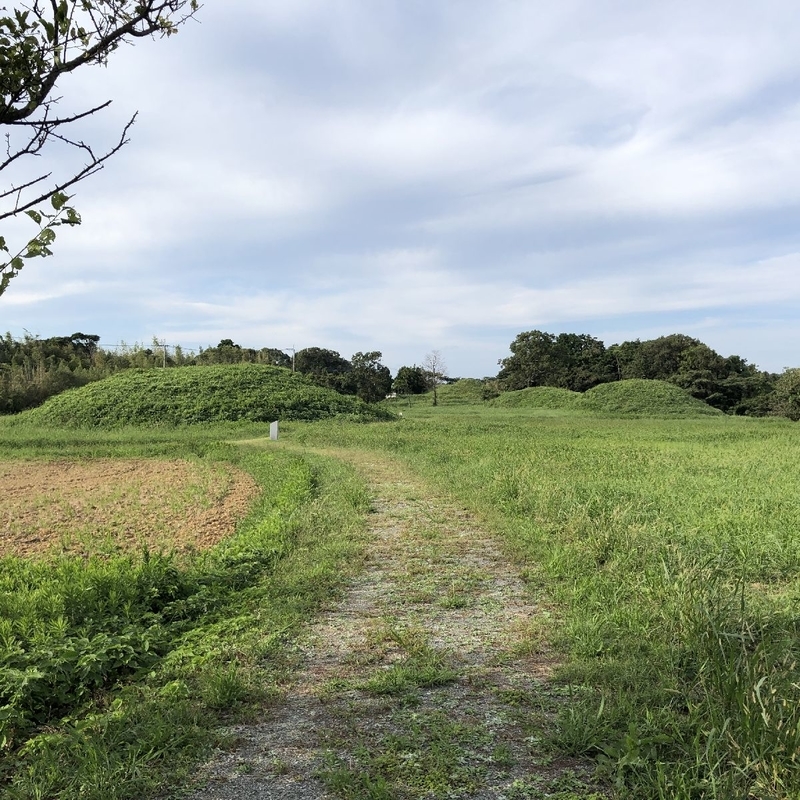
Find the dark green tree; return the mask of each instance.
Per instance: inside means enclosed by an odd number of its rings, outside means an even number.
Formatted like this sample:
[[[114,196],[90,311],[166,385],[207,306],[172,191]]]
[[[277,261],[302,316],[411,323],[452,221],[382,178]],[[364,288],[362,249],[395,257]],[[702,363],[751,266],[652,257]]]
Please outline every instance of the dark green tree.
[[[791,368],[785,370],[778,378],[775,383],[771,406],[772,413],[783,416],[795,421],[800,420],[800,368]]]
[[[257,354],[257,359],[258,363],[268,364],[282,367],[291,368],[292,364],[292,360],[290,356],[281,350],[274,348],[261,348]]]
[[[89,334],[78,333],[68,336],[43,339],[28,334],[21,340],[14,340],[8,332],[0,342],[0,413],[15,413],[38,405],[51,396],[67,389],[83,385],[102,376],[101,367],[96,363],[98,336]]]
[[[634,376],[635,366],[639,357],[639,353],[642,343],[639,339],[630,341],[626,341],[619,344],[614,344],[607,348],[607,353],[614,376],[614,380],[624,380]]]
[[[510,346],[512,355],[500,361],[501,369],[497,377],[507,390],[516,390],[534,386],[554,386],[579,391],[584,391],[600,383],[615,380],[614,361],[606,351],[603,342],[587,334],[572,334],[564,333],[556,335],[538,330],[519,333]]]
[[[8,183],[0,186],[0,222],[25,213],[38,229],[35,235],[22,245],[12,245],[0,234],[0,296],[28,258],[51,255],[58,225],[80,225],[80,216],[71,204],[69,194],[78,183],[102,169],[107,161],[128,142],[128,134],[135,119],[135,113],[112,144],[98,148],[80,134],[80,122],[110,106],[110,102],[62,115],[57,112],[56,86],[63,76],[90,65],[104,65],[121,44],[142,37],[171,35],[198,10],[198,0],[33,0],[0,7],[0,127],[5,135],[4,151],[0,158],[0,171],[10,178]],[[56,174],[36,164],[54,143],[60,147]],[[65,153],[71,152],[77,157],[71,167]]]
[[[347,394],[355,394],[356,389],[351,377],[352,365],[336,351],[317,347],[310,347],[298,351],[295,355],[295,371],[308,375],[316,384]]]
[[[350,362],[352,369],[350,375],[355,387],[355,393],[358,397],[366,402],[377,402],[384,399],[391,389],[392,379],[390,370],[381,363],[382,353],[378,351],[373,351],[365,353],[358,352],[353,355]]]
[[[217,346],[202,350],[195,359],[195,363],[207,365],[218,364],[259,363],[285,367],[291,367],[291,358],[285,353],[275,348],[262,348],[258,350],[251,348],[246,348],[234,342],[229,338],[221,340]]]
[[[392,385],[393,390],[401,395],[424,394],[428,389],[428,384],[425,372],[421,367],[414,365],[412,366],[403,366],[399,369]]]
[[[540,385],[547,385],[547,381],[552,374],[555,340],[554,334],[536,330],[519,333],[509,347],[512,355],[499,361],[501,368],[498,378],[506,389],[512,391]]]
[[[640,378],[666,380],[682,387],[695,397],[727,413],[740,414],[763,414],[769,412],[769,404],[765,399],[772,389],[773,379],[738,355],[724,357],[697,339],[681,334],[672,334],[652,340],[623,342],[608,348],[612,368],[619,379]]]
[[[614,361],[617,366],[619,380],[638,378],[657,380],[669,380],[681,370],[685,353],[700,346],[705,347],[699,340],[682,334],[672,334],[651,340],[630,342],[624,342],[611,348]],[[704,356],[695,350],[699,364]]]
[[[233,340],[227,338],[221,340],[215,348],[210,348],[203,353],[203,358],[201,363],[228,364],[242,363],[246,359],[247,353],[243,350],[241,346],[233,342]]]
[[[612,362],[602,341],[587,334],[578,334],[562,333],[557,336],[554,343],[552,362],[552,371],[548,385],[569,389],[573,391],[583,392],[599,384],[615,380]]]

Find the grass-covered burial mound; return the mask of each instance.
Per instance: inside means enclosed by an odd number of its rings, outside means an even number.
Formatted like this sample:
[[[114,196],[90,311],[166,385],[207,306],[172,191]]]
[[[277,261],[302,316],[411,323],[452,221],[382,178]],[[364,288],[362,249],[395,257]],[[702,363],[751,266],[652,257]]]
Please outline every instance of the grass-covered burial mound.
[[[442,385],[437,390],[439,405],[464,405],[479,404],[483,402],[484,386],[483,382],[479,379],[465,378],[448,385]]]
[[[691,396],[688,392],[673,384],[659,380],[631,379],[615,382],[602,384],[588,390],[580,399],[576,407],[594,412],[617,415],[668,417],[673,416],[689,417],[710,415],[719,416],[722,412]]]
[[[45,426],[92,427],[106,428],[130,425],[175,425],[234,421],[267,422],[274,420],[315,420],[344,415],[366,421],[391,418],[391,412],[365,403],[358,399],[316,386],[303,376],[283,368],[265,365],[243,364],[125,371],[86,386],[70,390],[48,400],[41,406],[19,415],[16,420]]]
[[[514,391],[504,392],[492,401],[491,405],[498,407],[511,408],[525,408],[554,410],[567,409],[574,409],[576,404],[582,398],[579,393],[563,388],[544,386],[538,386]]]

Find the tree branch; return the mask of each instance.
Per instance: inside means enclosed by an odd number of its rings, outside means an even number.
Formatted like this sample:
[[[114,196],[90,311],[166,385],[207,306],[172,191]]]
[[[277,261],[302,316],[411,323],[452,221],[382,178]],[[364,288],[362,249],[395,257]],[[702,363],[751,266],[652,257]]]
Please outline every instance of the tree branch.
[[[28,101],[21,107],[15,107],[14,102],[21,102],[21,95],[0,106],[0,124],[18,123],[30,117],[45,101],[53,89],[59,77],[89,63],[103,63],[109,54],[127,37],[140,38],[160,33],[169,36],[182,24],[194,16],[199,7],[196,0],[147,0],[135,6],[136,12],[121,24],[115,24],[127,14],[124,10],[127,3],[95,17],[95,8],[90,4],[86,10],[93,24],[97,41],[74,58],[61,60],[56,57],[60,33],[57,4],[51,0],[53,7],[52,23],[54,32],[52,44],[41,49],[38,87],[27,93]],[[178,13],[188,4],[190,10],[173,21],[169,17]]]
[[[22,203],[18,201],[14,208],[4,212],[0,211],[0,220],[16,216],[46,201],[54,194],[62,192],[89,176],[102,169],[105,162],[125,146],[129,141],[127,135],[129,130],[135,122],[137,116],[135,113],[124,128],[117,144],[100,157],[95,157],[91,148],[83,143],[72,142],[58,135],[58,138],[76,147],[87,150],[91,158],[90,163],[86,165],[71,178],[55,185],[52,189]],[[25,186],[6,192],[6,196],[22,190]],[[30,185],[39,182],[50,175],[34,180]]]
[[[13,186],[9,189],[4,191],[0,194],[0,199],[5,199],[5,198],[15,194],[19,194],[26,189],[50,177],[52,173],[48,173],[27,182],[19,186]],[[13,216],[17,211],[11,211],[6,214],[0,213],[0,220],[8,216]]]
[[[28,127],[37,126],[42,126],[55,127],[60,125],[67,124],[80,120],[96,113],[106,108],[112,104],[113,100],[109,100],[86,111],[77,113],[69,117],[52,119],[28,120],[14,121],[2,123],[11,127],[16,126],[24,126]],[[52,103],[57,102],[57,98],[47,102]]]
[[[28,129],[19,144],[6,132],[5,158],[0,162],[0,173],[28,156],[39,157],[48,143],[56,142],[84,153],[86,163],[68,178],[59,178],[47,192],[41,184],[51,178],[51,171],[0,190],[0,200],[12,207],[0,211],[0,221],[26,213],[39,227],[39,231],[15,256],[4,238],[0,235],[0,258],[10,258],[4,263],[0,259],[0,296],[28,258],[49,255],[57,226],[80,224],[80,216],[68,203],[66,190],[102,169],[107,161],[128,143],[128,134],[138,115],[133,115],[124,127],[117,142],[99,155],[91,144],[66,132],[65,127],[85,119],[107,108],[110,100],[86,110],[60,117],[52,112],[60,98],[53,95],[58,78],[87,64],[106,64],[110,54],[127,40],[158,35],[171,36],[199,10],[198,0],[29,0],[29,4],[17,3],[10,15],[0,17],[0,126]],[[47,201],[51,204],[46,212],[36,208]]]

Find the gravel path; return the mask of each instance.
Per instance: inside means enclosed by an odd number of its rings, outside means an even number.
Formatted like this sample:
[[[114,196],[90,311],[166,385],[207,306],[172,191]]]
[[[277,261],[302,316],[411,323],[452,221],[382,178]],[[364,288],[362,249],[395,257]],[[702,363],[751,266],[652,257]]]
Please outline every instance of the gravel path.
[[[590,797],[586,766],[571,760],[549,758],[536,742],[561,700],[557,688],[547,683],[554,663],[530,644],[529,630],[538,612],[513,566],[467,511],[432,490],[402,466],[374,454],[341,451],[331,454],[351,462],[369,481],[374,501],[368,524],[373,538],[366,566],[337,606],[322,611],[299,642],[299,668],[281,703],[268,709],[260,723],[230,728],[231,747],[216,753],[200,774],[205,786],[191,795],[192,800],[304,800],[332,798],[546,798],[570,790],[574,797]]]

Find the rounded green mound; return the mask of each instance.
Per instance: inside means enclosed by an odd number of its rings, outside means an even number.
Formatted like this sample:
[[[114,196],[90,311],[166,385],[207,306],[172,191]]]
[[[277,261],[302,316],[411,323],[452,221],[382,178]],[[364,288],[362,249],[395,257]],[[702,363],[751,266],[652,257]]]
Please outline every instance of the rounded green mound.
[[[504,392],[492,401],[491,405],[498,407],[511,408],[525,408],[554,410],[565,409],[574,409],[581,398],[581,394],[562,388],[543,386],[539,386],[514,391]]]
[[[127,425],[175,425],[234,421],[265,422],[276,420],[316,420],[347,414],[366,421],[393,418],[390,412],[312,384],[307,378],[283,368],[264,365],[244,364],[126,371],[51,398],[41,406],[19,415],[16,420],[41,425],[112,428]]]
[[[442,385],[437,389],[438,401],[440,405],[455,405],[478,404],[483,402],[484,398],[484,384],[481,380],[472,378],[463,378],[449,385]]]
[[[602,384],[589,390],[580,397],[576,407],[594,412],[630,416],[719,416],[722,412],[698,400],[676,385],[660,380],[632,379]]]

